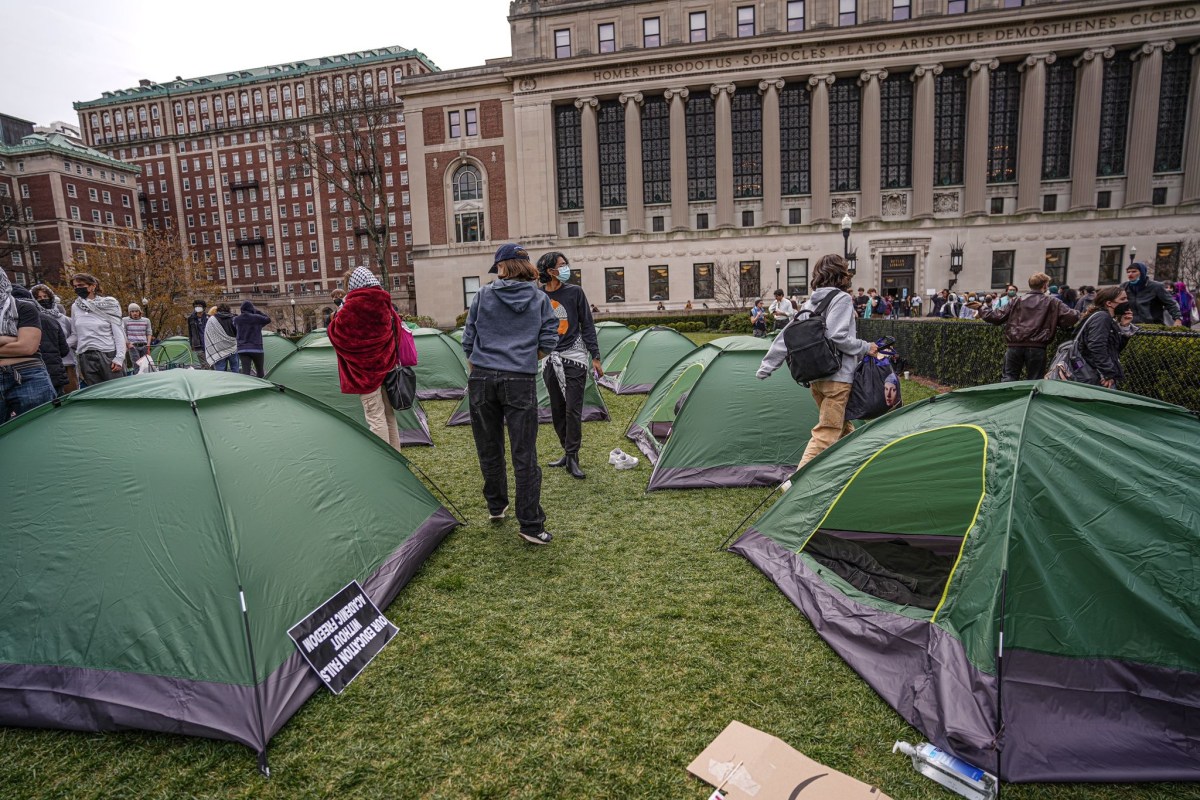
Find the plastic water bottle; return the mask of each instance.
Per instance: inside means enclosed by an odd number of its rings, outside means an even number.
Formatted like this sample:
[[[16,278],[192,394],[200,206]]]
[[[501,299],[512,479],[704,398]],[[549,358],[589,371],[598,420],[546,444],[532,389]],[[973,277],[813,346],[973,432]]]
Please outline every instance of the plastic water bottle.
[[[997,794],[997,779],[989,773],[944,751],[929,743],[924,743],[914,746],[904,741],[897,741],[893,747],[893,753],[900,752],[910,757],[916,770],[959,795],[970,800],[994,800]]]

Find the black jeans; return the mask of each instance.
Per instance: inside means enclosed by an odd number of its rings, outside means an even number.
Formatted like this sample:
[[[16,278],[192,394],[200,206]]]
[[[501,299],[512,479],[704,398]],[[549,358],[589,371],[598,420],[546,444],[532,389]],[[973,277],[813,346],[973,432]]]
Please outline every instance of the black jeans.
[[[96,384],[125,376],[122,370],[113,370],[112,364],[116,358],[115,352],[88,351],[77,354],[77,367],[81,381],[90,386]]]
[[[504,428],[508,429],[516,488],[515,514],[522,533],[537,534],[544,530],[545,515],[539,503],[542,473],[537,461],[536,440],[538,425],[538,412],[536,394],[536,375],[477,368],[470,373],[468,385],[471,424],[484,482],[483,492],[489,511],[494,514],[499,513],[509,504],[504,445]]]
[[[1036,380],[1044,378],[1046,370],[1046,347],[1013,347],[1009,346],[1006,351],[1004,359],[1001,382],[1009,382],[1021,380],[1023,368],[1029,380]]]
[[[587,372],[586,368],[564,362],[563,369],[566,385],[566,396],[564,397],[553,367],[547,363],[543,374],[548,393],[554,428],[565,453],[577,456],[581,443],[582,411]]]
[[[255,371],[255,375],[260,378],[265,378],[264,363],[264,352],[243,352],[238,354],[240,362],[240,374],[251,375],[251,365],[253,364]]]

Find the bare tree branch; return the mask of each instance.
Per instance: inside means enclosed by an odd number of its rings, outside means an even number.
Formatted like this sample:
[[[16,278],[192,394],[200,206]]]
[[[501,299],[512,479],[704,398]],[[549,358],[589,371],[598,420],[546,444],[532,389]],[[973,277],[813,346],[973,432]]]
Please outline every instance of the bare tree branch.
[[[719,307],[746,310],[761,296],[761,283],[758,268],[743,268],[739,262],[731,259],[718,259],[713,265],[713,287],[714,299]]]

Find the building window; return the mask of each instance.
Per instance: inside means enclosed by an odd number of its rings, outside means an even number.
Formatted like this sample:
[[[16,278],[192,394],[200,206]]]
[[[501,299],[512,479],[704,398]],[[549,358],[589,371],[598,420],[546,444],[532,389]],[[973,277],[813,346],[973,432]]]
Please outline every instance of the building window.
[[[625,302],[625,288],[624,267],[605,268],[605,298],[607,303],[620,302]]]
[[[703,11],[689,13],[689,41],[694,43],[707,41],[707,12]]]
[[[993,251],[992,256],[991,281],[991,288],[1005,288],[1012,283],[1015,259],[1015,251],[1008,250],[1006,251]]]
[[[1055,180],[1069,178],[1071,171],[1071,152],[1074,118],[1075,68],[1071,59],[1063,58],[1048,66],[1046,75],[1043,138],[1042,180]]]
[[[967,10],[967,4],[966,0],[948,0],[947,14],[964,14]]]
[[[741,6],[737,8],[737,35],[739,38],[744,37],[750,37],[755,35],[755,10],[754,6]]]
[[[859,189],[860,105],[860,91],[854,79],[838,79],[829,90],[830,120],[830,163],[831,187],[835,192],[854,191]]]
[[[621,219],[617,218],[613,218],[609,220],[609,233],[612,235],[618,235],[621,233],[622,227]]]
[[[555,50],[555,57],[561,59],[571,57],[571,52],[570,29],[561,29],[554,32]]]
[[[1057,209],[1057,202],[1058,196],[1054,194],[1048,194],[1043,196],[1042,209],[1043,212],[1055,212]]]
[[[480,277],[465,277],[462,279],[463,287],[463,308],[470,309],[475,297],[480,289]]]
[[[1181,46],[1163,56],[1160,88],[1154,172],[1178,171],[1182,169],[1183,145],[1186,126],[1192,56],[1187,46]]]
[[[1133,64],[1128,51],[1122,51],[1104,62],[1104,69],[1099,132],[1097,175],[1103,177],[1124,174]]]
[[[1097,192],[1097,197],[1096,204],[1098,209],[1107,209],[1111,208],[1112,191],[1106,190]]]
[[[669,202],[671,198],[670,125],[670,114],[668,102],[662,96],[646,98],[642,109],[641,126],[643,173],[643,202],[648,204]]]
[[[483,213],[478,212],[455,213],[456,239],[460,243],[484,241],[483,228]]]
[[[992,73],[989,94],[989,116],[987,182],[992,184],[1016,181],[1017,149],[1019,130],[1020,78],[1016,62],[1002,65]]]
[[[797,207],[788,208],[788,225],[798,225],[802,224],[802,209]]]
[[[650,299],[654,301],[664,301],[669,300],[669,266],[661,265],[659,266],[651,266],[649,269],[649,289]]]
[[[577,238],[579,235],[579,223],[575,221],[567,222],[567,234],[569,238]]]
[[[1154,187],[1152,191],[1152,205],[1165,205],[1167,198],[1167,187]]]
[[[610,53],[615,52],[616,48],[615,41],[615,23],[605,23],[598,26],[598,41],[600,53]]]
[[[647,18],[642,21],[643,33],[643,46],[647,48],[659,47],[661,43],[660,30],[660,18],[656,17]]]
[[[754,210],[747,209],[742,211],[741,216],[741,223],[742,227],[754,227]]]
[[[990,214],[997,215],[1003,214],[1005,202],[1003,197],[992,197],[990,200]]]
[[[899,21],[907,20],[911,18],[911,0],[893,0],[892,21]]]
[[[783,195],[805,195],[810,193],[810,98],[805,86],[799,83],[788,83],[780,93],[780,107],[781,187]]]
[[[805,4],[804,0],[790,0],[787,3],[787,31],[792,32],[802,32],[805,28]]]
[[[838,22],[839,26],[852,26],[857,24],[857,0],[839,0],[839,17]]]
[[[881,84],[881,188],[898,188],[911,186],[913,98],[913,84],[908,74],[889,75]]]
[[[740,297],[745,298],[756,298],[761,295],[760,266],[759,261],[741,261],[739,265],[739,281]]]
[[[474,200],[482,199],[482,182],[479,170],[476,166],[468,164],[461,167],[455,172],[453,180],[453,201]]]
[[[708,229],[709,225],[709,217],[707,213],[702,212],[696,214],[696,229]]]
[[[713,263],[699,263],[693,265],[693,299],[714,299]]]
[[[1003,8],[1021,8],[1024,4],[1024,0],[1003,0]]]
[[[942,186],[963,184],[963,168],[966,114],[967,78],[957,70],[949,70],[935,77],[934,152],[935,185]]]
[[[652,232],[663,232],[665,229],[665,217],[661,215],[656,215],[652,217]]]
[[[1177,279],[1180,248],[1180,242],[1173,243],[1159,243],[1156,247],[1153,280],[1173,282]]]
[[[467,109],[464,111],[465,131],[466,136],[474,136],[478,135],[477,109]],[[406,155],[401,153],[401,164],[406,163]]]
[[[1102,285],[1107,284],[1117,284],[1122,282],[1124,267],[1124,246],[1101,246],[1098,278],[1097,283]]]
[[[702,201],[715,199],[715,122],[713,97],[709,94],[693,93],[686,103],[686,149],[688,160],[688,201]]]
[[[449,122],[449,138],[457,138],[461,137],[461,112],[456,110],[448,112]]]
[[[627,202],[626,189],[625,134],[624,106],[616,100],[601,101],[598,111],[597,120],[599,151],[599,170],[602,207],[625,206]]]
[[[1050,248],[1045,251],[1045,266],[1043,271],[1050,276],[1052,284],[1061,286],[1067,282],[1067,273],[1069,248]]]
[[[787,296],[802,296],[808,294],[808,259],[788,259],[787,264],[787,277],[786,292]]]
[[[734,94],[731,101],[732,131],[732,150],[735,198],[763,197],[762,114],[762,97],[755,86],[739,88]]]
[[[583,177],[580,110],[572,104],[556,106],[555,111],[556,155],[558,206],[560,210],[582,209],[583,203]]]

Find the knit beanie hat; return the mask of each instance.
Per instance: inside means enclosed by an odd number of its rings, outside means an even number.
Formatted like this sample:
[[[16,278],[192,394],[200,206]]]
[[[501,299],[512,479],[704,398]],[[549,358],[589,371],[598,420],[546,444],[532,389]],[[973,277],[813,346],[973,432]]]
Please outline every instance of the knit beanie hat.
[[[356,268],[349,278],[348,284],[348,288],[351,292],[356,289],[367,287],[381,287],[381,284],[368,267],[363,266]]]
[[[132,313],[135,311],[142,311],[141,307],[136,303],[130,303],[127,308],[128,312]]]

